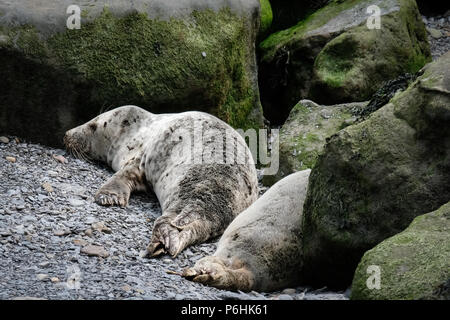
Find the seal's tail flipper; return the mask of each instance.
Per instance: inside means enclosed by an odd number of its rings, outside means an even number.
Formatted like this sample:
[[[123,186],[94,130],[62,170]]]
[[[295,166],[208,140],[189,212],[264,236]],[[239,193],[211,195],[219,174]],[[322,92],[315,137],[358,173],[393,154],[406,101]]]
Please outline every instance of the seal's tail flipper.
[[[148,257],[156,257],[162,254],[167,253],[174,257],[175,257],[183,250],[190,245],[208,240],[213,234],[211,231],[211,226],[205,221],[201,220],[199,215],[193,212],[187,213],[183,211],[179,214],[169,214],[165,213],[155,221],[155,223],[152,235],[152,239],[144,255]]]
[[[149,257],[156,257],[166,253],[170,254],[172,257],[176,257],[180,252],[193,243],[196,242],[195,234],[192,228],[188,227],[183,229],[179,229],[171,224],[170,221],[166,221],[166,217],[162,216],[156,220],[151,241],[147,248],[146,252],[144,256]]]
[[[161,242],[151,242],[147,247],[145,253],[141,256],[144,257],[148,257],[150,258],[159,256],[165,253],[166,253],[164,247]]]
[[[187,231],[180,231],[175,228],[171,226],[163,226],[160,230],[153,230],[154,234],[150,243],[147,247],[145,254],[142,256],[153,258],[168,253],[174,258],[184,249],[190,244],[190,237]],[[160,235],[154,235],[158,232],[159,231]]]
[[[239,268],[234,268],[231,266],[227,266],[222,259],[212,256],[208,256],[198,261],[193,268],[188,268],[183,271],[182,276],[187,279],[192,281],[201,283],[205,285],[212,286],[220,289],[249,292],[253,289],[254,282],[252,273],[246,267],[242,266]]]

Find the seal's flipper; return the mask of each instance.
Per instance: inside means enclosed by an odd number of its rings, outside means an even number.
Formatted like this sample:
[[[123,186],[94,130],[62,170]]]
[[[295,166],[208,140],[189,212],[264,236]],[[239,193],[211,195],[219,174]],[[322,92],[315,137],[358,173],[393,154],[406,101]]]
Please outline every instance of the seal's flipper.
[[[100,205],[107,206],[117,205],[123,207],[127,206],[131,192],[129,185],[120,177],[116,175],[113,175],[97,192],[95,196],[95,202]]]
[[[167,252],[173,257],[175,257],[189,245],[205,241],[211,236],[210,225],[199,219],[199,215],[194,213],[186,214],[182,212],[178,215],[165,213],[155,221],[154,228],[152,234],[152,239],[147,248],[146,256],[151,257],[155,257]]]
[[[146,190],[146,187],[143,176],[139,171],[134,159],[130,163],[113,175],[97,192],[95,196],[95,203],[106,206],[117,205],[123,207],[127,206],[131,193],[136,190]]]
[[[151,243],[147,246],[147,251],[145,256],[150,257],[156,257],[162,254],[167,253],[171,255],[172,257],[176,257],[182,250],[192,243],[192,232],[189,230],[180,230],[176,227],[172,226],[170,222],[159,222],[157,221],[153,230]]]
[[[252,274],[245,266],[239,265],[238,267],[230,265],[218,257],[208,256],[198,261],[193,268],[188,268],[183,271],[182,277],[192,281],[201,283],[205,285],[212,286],[221,289],[237,291],[239,290],[246,292],[250,291],[253,286],[254,278]]]

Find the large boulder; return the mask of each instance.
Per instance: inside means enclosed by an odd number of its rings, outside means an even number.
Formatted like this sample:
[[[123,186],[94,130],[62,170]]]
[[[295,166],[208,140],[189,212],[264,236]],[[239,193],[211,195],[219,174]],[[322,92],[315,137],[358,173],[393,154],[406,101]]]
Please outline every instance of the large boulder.
[[[314,167],[318,157],[322,152],[325,144],[328,138],[340,130],[350,125],[363,121],[366,117],[386,104],[397,93],[404,90],[417,78],[417,74],[413,75],[409,74],[405,74],[393,80],[386,81],[383,85],[372,97],[370,101],[348,103],[333,105],[320,105],[310,100],[302,100],[292,109],[288,118],[281,128],[279,139],[279,171],[274,175],[265,175],[262,180],[264,185],[270,186],[284,177],[294,172]]]
[[[279,138],[279,171],[274,175],[267,175],[262,178],[263,185],[270,186],[290,174],[299,171],[313,168],[319,155],[322,151],[327,139],[340,130],[348,126],[354,124],[358,119],[358,115],[362,112],[369,102],[363,102],[349,103],[329,106],[316,104],[315,102],[308,100],[301,100],[291,111],[287,120],[281,128]]]
[[[354,271],[364,252],[385,239],[404,230],[416,216],[435,210],[450,199],[450,125],[450,51],[438,60],[426,66],[419,77],[404,91],[394,96],[389,103],[370,115],[367,120],[343,129],[329,139],[312,172],[306,201],[303,225],[305,265],[311,282],[340,286],[349,285]]]
[[[260,23],[260,4],[258,0],[163,0],[147,1],[143,0],[59,1],[43,0],[39,1],[8,0],[0,2],[0,67],[2,71],[0,82],[0,126],[3,132],[19,135],[40,142],[59,145],[63,131],[84,122],[106,109],[125,104],[135,104],[155,113],[194,110],[204,111],[217,115],[235,127],[241,128],[258,127],[263,121],[258,89],[255,45]],[[79,5],[81,12],[81,29],[67,29],[67,22],[73,23],[71,5]]]
[[[366,252],[356,270],[352,286],[351,299],[441,299],[450,300],[450,202],[436,211],[417,217],[406,230],[382,242],[370,251]],[[371,272],[367,273],[371,266],[379,267],[379,284],[378,288],[372,286]],[[367,284],[369,279],[369,287]]]
[[[347,0],[345,1],[333,1],[298,23],[293,27],[273,34],[259,44],[261,58],[259,77],[261,92],[261,98],[266,118],[275,124],[281,124],[287,117],[291,108],[301,99],[310,99],[321,104],[333,104],[368,100],[384,81],[393,79],[406,72],[414,73],[431,59],[425,28],[414,0]],[[381,16],[380,29],[369,29],[367,25],[370,14],[366,9],[373,4],[379,7]]]

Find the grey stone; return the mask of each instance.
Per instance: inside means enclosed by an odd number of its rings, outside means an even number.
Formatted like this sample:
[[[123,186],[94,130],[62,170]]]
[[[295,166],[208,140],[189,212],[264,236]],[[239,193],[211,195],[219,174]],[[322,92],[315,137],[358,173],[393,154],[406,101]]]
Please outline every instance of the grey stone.
[[[292,296],[287,294],[282,294],[278,296],[278,300],[294,300]]]
[[[291,295],[296,293],[296,289],[288,288],[286,289],[285,289],[281,292],[284,294],[286,294]]]
[[[428,32],[433,38],[438,39],[442,37],[443,36],[440,30],[428,27],[427,30]]]
[[[44,281],[48,280],[49,276],[48,274],[37,274],[36,277],[39,281]]]
[[[73,198],[69,198],[71,199],[68,199],[69,204],[72,206],[76,207],[83,206],[85,203],[85,201],[83,200]]]
[[[105,258],[109,256],[109,254],[104,247],[95,245],[90,245],[86,246],[81,249],[81,253],[84,253],[90,256],[97,256]]]

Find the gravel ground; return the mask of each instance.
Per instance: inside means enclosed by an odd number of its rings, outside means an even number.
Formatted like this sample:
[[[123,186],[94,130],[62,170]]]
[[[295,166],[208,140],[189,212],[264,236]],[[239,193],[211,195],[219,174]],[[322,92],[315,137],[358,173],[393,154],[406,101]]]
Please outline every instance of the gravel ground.
[[[438,58],[450,50],[450,10],[443,15],[431,17],[421,16],[424,22],[427,29],[428,39],[433,59],[434,60]]]
[[[64,150],[54,149],[34,144],[24,143],[13,137],[0,137],[0,299],[28,299],[32,298],[57,299],[281,299],[347,299],[344,293],[329,292],[325,289],[298,288],[272,293],[234,293],[203,286],[166,272],[168,270],[179,272],[199,259],[214,252],[216,247],[216,241],[191,247],[174,259],[167,256],[157,259],[140,258],[139,254],[146,246],[150,238],[154,220],[162,213],[155,195],[133,195],[127,208],[105,208],[94,203],[93,195],[99,186],[113,174],[108,168],[78,160],[67,154]]]

